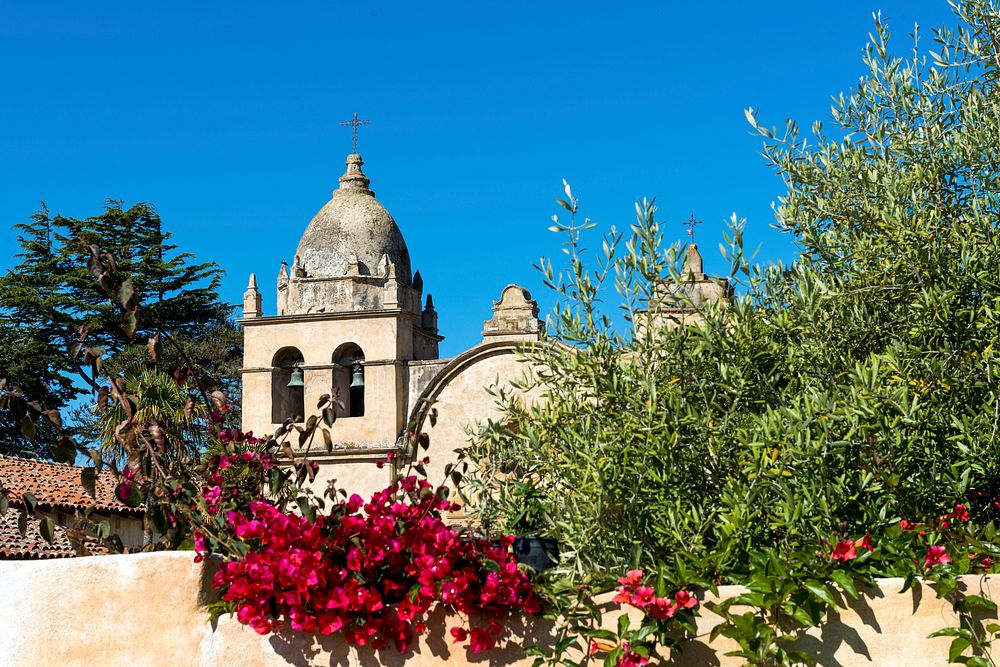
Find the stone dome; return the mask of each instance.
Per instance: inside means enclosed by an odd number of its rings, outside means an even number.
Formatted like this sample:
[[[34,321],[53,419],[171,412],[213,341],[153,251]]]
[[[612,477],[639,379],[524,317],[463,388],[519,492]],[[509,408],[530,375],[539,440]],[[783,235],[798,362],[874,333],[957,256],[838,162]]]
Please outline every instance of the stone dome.
[[[409,254],[401,232],[391,216],[368,187],[370,182],[361,169],[363,162],[360,154],[349,154],[346,159],[347,171],[339,180],[341,186],[333,192],[333,196],[314,217],[303,234],[296,253],[307,278],[335,278],[348,275],[350,265],[357,261],[358,269],[349,273],[364,275],[383,275],[385,267],[381,265],[384,256],[395,268],[396,280],[403,285],[411,285],[411,268]]]

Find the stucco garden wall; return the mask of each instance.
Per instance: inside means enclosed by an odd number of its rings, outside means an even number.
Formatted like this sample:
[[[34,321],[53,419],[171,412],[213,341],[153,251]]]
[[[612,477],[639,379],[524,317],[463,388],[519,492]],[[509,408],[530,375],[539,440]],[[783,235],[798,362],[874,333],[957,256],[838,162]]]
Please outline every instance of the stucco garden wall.
[[[504,649],[474,656],[446,641],[449,619],[439,613],[430,620],[428,634],[408,655],[349,648],[336,636],[318,640],[299,634],[260,636],[226,616],[213,629],[202,606],[212,599],[210,565],[193,564],[191,551],[0,563],[0,664],[17,666],[134,665],[173,667],[239,665],[251,666],[318,665],[417,667],[432,665],[512,667],[532,664],[519,652],[519,645],[546,641],[550,629],[545,622],[528,619],[514,624],[513,633]],[[885,579],[879,587],[832,618],[803,642],[801,647],[818,657],[820,666],[916,666],[947,665],[948,638],[926,639],[928,633],[956,622],[949,603],[936,599],[929,586],[901,594],[901,579]],[[691,643],[679,665],[728,667],[742,661],[722,655],[734,647],[724,640],[708,645],[706,636],[719,618],[703,607],[698,640]],[[969,591],[990,596],[1000,592],[1000,579],[995,575],[965,579]],[[719,591],[722,596],[735,594],[739,589],[730,586]]]

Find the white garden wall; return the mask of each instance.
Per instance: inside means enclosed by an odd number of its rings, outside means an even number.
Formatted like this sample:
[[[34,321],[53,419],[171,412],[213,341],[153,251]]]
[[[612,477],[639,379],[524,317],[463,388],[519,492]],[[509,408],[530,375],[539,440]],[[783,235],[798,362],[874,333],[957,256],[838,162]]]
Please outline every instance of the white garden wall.
[[[408,655],[347,647],[337,636],[318,639],[294,633],[284,637],[258,635],[226,616],[213,629],[202,606],[212,597],[209,567],[193,563],[191,551],[36,561],[0,561],[0,664],[13,666],[140,665],[145,667],[331,665],[378,667],[449,665],[529,666],[532,660],[521,655],[519,645],[546,641],[548,625],[531,619],[516,624],[505,648],[476,656],[450,643],[448,619],[440,614],[431,619],[430,631]],[[900,579],[886,579],[863,599],[840,611],[802,643],[801,648],[815,655],[823,667],[865,665],[914,667],[947,664],[949,638],[927,639],[927,634],[956,622],[949,603],[936,599],[933,590],[926,586],[902,594]],[[743,661],[722,655],[734,646],[723,641],[708,645],[707,634],[719,618],[701,606],[700,637],[685,650],[681,665],[740,665]],[[972,591],[995,599],[1000,592],[1000,574],[988,577],[968,577],[964,583]],[[732,596],[741,589],[726,586],[719,594]]]

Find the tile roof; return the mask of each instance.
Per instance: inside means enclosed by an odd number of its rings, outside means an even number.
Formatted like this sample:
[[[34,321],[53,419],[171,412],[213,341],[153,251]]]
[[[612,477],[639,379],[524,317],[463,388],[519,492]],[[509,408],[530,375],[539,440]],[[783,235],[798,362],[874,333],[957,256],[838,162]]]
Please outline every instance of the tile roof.
[[[131,508],[118,500],[114,492],[118,482],[112,472],[106,470],[99,473],[95,484],[96,498],[90,496],[81,484],[81,467],[28,459],[22,459],[0,456],[0,482],[9,493],[11,507],[22,507],[21,495],[26,492],[33,493],[40,510],[68,510],[85,509],[92,506],[99,512],[138,516],[145,511],[141,508]]]
[[[9,559],[43,559],[73,557],[78,555],[63,527],[58,525],[54,527],[53,541],[51,545],[41,536],[39,519],[35,517],[28,517],[26,534],[22,536],[18,528],[19,510],[11,509],[0,517],[0,560]],[[106,548],[97,545],[89,539],[86,544],[89,551],[95,555],[103,555],[109,553]]]

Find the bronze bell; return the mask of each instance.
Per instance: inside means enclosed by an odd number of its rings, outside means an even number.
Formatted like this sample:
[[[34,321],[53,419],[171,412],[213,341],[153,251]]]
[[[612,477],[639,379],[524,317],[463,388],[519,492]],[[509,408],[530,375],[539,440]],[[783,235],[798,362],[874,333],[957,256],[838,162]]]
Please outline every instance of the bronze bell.
[[[304,387],[304,378],[302,370],[296,367],[292,372],[290,380],[287,385],[287,387],[292,388],[300,388]]]
[[[352,375],[352,380],[349,388],[365,387],[363,367],[359,364],[355,366]]]

